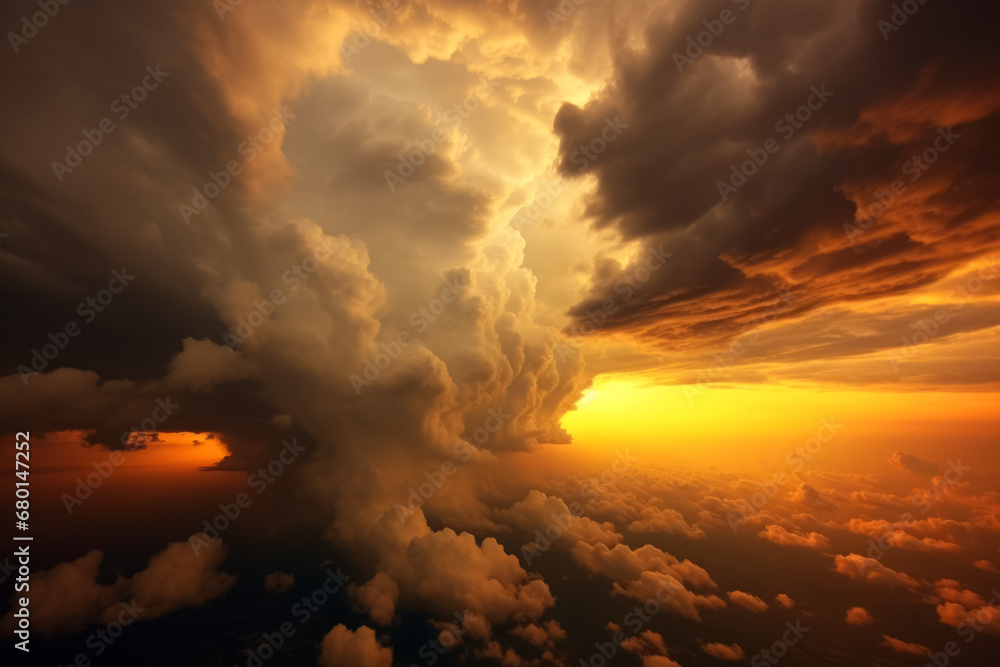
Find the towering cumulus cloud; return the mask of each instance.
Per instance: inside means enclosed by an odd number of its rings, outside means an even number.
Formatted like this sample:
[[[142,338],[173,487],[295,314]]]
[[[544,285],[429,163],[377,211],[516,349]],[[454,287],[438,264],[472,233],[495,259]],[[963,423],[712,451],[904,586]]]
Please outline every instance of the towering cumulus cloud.
[[[467,532],[429,527],[421,507],[407,504],[406,489],[443,464],[479,463],[497,452],[571,440],[558,423],[586,385],[579,351],[565,344],[536,297],[536,278],[524,265],[524,240],[497,216],[507,184],[486,172],[458,181],[459,134],[427,111],[428,100],[379,94],[385,73],[409,74],[418,67],[403,56],[410,31],[420,29],[420,9],[294,2],[281,7],[247,3],[221,11],[202,4],[110,6],[81,15],[78,22],[52,20],[27,63],[9,67],[17,85],[36,102],[6,109],[4,141],[15,152],[32,144],[4,179],[14,248],[3,254],[7,293],[32,310],[41,328],[22,333],[43,348],[49,323],[73,318],[84,331],[53,359],[11,358],[22,370],[2,380],[3,399],[24,419],[44,421],[53,429],[86,429],[88,441],[114,449],[135,445],[138,431],[217,432],[231,452],[226,466],[253,469],[280,455],[287,419],[308,446],[308,462],[297,472],[306,494],[330,516],[330,538],[339,546],[371,555],[374,571],[400,593],[398,604],[433,610],[443,618],[465,607],[495,623],[513,617],[536,620],[553,602],[552,594],[493,539],[478,542]],[[508,86],[474,65],[441,65],[448,70],[427,80],[428,96],[460,105],[473,133],[486,131],[512,116],[520,82]],[[349,76],[344,42],[375,19],[383,38],[401,44],[393,60],[386,44],[369,45],[374,62],[390,59],[377,74]],[[388,192],[383,173],[424,144],[410,142],[413,135],[431,137],[435,155],[420,158],[411,180]],[[105,303],[74,308],[114,270],[133,277]],[[132,78],[141,81],[147,64],[164,73],[153,91],[131,96]],[[42,86],[37,74],[59,55],[59,75]],[[76,84],[94,70],[104,73],[81,97]],[[104,50],[88,44],[98,30],[110,37]],[[468,488],[457,484],[443,491],[454,503]],[[108,181],[116,183],[115,196],[97,195]],[[71,172],[52,174],[52,161],[68,164]],[[340,660],[335,636],[330,661]],[[34,271],[16,269],[30,258]],[[53,102],[73,96],[73,107]],[[128,117],[113,116],[122,103]]]

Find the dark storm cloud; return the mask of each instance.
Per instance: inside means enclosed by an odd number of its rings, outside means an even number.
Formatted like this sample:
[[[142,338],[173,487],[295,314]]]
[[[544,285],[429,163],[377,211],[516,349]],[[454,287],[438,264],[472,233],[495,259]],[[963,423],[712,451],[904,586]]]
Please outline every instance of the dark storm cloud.
[[[0,167],[2,171],[0,228],[9,235],[0,249],[1,296],[17,326],[5,329],[0,361],[9,372],[30,359],[31,350],[50,342],[47,336],[74,320],[83,328],[50,367],[76,366],[119,377],[144,378],[156,374],[186,335],[216,335],[225,329],[207,306],[192,297],[198,287],[184,233],[172,222],[185,175],[203,175],[226,160],[226,150],[240,142],[222,99],[192,52],[192,37],[180,21],[183,4],[100,2],[67,5],[15,53],[5,53],[0,64],[10,101],[0,115]],[[107,286],[111,271],[124,266],[137,277],[127,290],[91,320],[77,311],[78,305]],[[39,10],[35,2],[6,3],[0,21],[5,30],[21,26],[21,17]],[[75,164],[66,146],[76,151],[81,144],[97,144],[70,173],[53,169],[53,162]],[[148,87],[133,99],[131,91],[146,79]],[[161,70],[159,83],[148,75],[147,66]],[[110,121],[111,133],[99,131],[104,118]]]
[[[8,403],[0,427],[8,431],[27,421],[47,430],[86,428],[88,443],[124,448],[123,435],[132,430],[150,431],[152,413],[165,414],[156,401],[178,406],[153,426],[171,431],[218,432],[228,444],[245,448],[245,459],[262,458],[284,435],[268,421],[274,414],[247,373],[227,376],[238,382],[206,392],[195,383],[161,380],[188,337],[220,340],[228,327],[204,296],[205,275],[230,263],[234,253],[253,263],[265,251],[244,208],[253,177],[235,178],[206,212],[186,226],[177,206],[237,154],[238,145],[257,127],[235,117],[222,91],[202,62],[204,45],[196,25],[218,32],[220,23],[210,5],[105,2],[67,5],[0,67],[18,103],[5,105],[0,127],[3,179],[2,229],[9,234],[0,250],[1,297],[15,326],[5,328],[1,356],[9,375],[1,380]],[[6,5],[1,23],[11,27],[36,7],[31,2]],[[263,241],[270,253],[282,242],[273,236]],[[222,225],[211,229],[212,214]]]
[[[996,193],[999,94],[994,79],[1000,51],[991,33],[999,15],[994,3],[927,3],[886,41],[876,22],[892,15],[891,3],[758,0],[754,2],[687,3],[673,21],[652,22],[645,34],[645,50],[621,43],[616,51],[615,74],[606,89],[583,108],[566,103],[555,118],[563,169],[596,176],[597,189],[587,209],[594,226],[618,228],[625,239],[665,248],[675,254],[669,265],[610,316],[604,331],[623,330],[660,346],[703,346],[753,326],[754,320],[771,315],[782,289],[795,298],[777,317],[792,317],[827,304],[856,301],[912,290],[997,247]],[[850,239],[844,225],[854,223],[856,203],[868,209],[878,194],[898,178],[907,188],[868,231]],[[569,311],[580,322],[606,298],[616,298],[615,286],[633,267],[612,271],[596,268],[589,296]],[[687,42],[728,9],[732,12],[722,30],[701,53]],[[630,126],[614,143],[595,142],[609,117]],[[764,163],[743,183],[731,171],[752,156]],[[937,141],[938,161],[924,170],[910,161]],[[602,151],[593,162],[579,158],[584,146]],[[938,128],[952,126],[961,138],[939,139]]]

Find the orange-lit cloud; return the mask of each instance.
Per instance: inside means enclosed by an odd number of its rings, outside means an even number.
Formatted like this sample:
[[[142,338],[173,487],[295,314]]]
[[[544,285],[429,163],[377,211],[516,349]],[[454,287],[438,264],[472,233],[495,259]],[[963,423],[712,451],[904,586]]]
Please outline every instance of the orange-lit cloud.
[[[754,612],[761,612],[766,611],[769,607],[761,598],[741,591],[732,591],[727,594],[730,601]]]
[[[393,654],[391,649],[382,646],[378,641],[373,630],[365,625],[352,631],[342,624],[337,624],[323,639],[319,663],[323,667],[391,667]]]
[[[788,546],[796,546],[818,550],[825,550],[831,548],[831,544],[828,538],[818,533],[813,532],[803,535],[789,532],[777,524],[773,524],[766,527],[759,535],[764,538],[781,545]]]
[[[882,635],[884,644],[899,653],[907,655],[925,656],[931,653],[930,649],[920,644],[907,642],[887,635]]]
[[[726,661],[739,661],[745,659],[745,654],[743,650],[739,645],[735,644],[728,645],[720,643],[710,643],[702,646],[702,650],[708,655]]]
[[[864,607],[853,607],[848,609],[846,615],[846,622],[851,625],[867,625],[872,624],[876,621]]]

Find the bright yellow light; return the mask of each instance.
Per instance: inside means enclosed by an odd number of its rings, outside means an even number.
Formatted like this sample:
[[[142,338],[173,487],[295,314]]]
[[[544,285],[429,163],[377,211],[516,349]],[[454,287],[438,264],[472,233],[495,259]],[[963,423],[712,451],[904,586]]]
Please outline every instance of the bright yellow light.
[[[627,447],[659,464],[682,463],[736,465],[781,459],[786,453],[815,435],[825,419],[843,425],[830,447],[824,449],[824,458],[846,465],[866,456],[884,457],[886,449],[918,450],[925,445],[939,447],[943,438],[960,438],[963,444],[987,443],[1000,415],[997,397],[991,393],[862,391],[858,390],[828,390],[813,386],[748,385],[705,387],[653,384],[645,378],[626,375],[599,376],[572,412],[563,417],[563,426],[573,435],[575,446],[584,454],[599,454]]]

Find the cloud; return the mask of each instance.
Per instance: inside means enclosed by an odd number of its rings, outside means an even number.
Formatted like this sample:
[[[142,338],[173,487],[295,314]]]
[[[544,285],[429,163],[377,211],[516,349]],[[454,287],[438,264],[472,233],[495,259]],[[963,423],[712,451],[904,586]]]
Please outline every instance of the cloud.
[[[119,576],[112,585],[101,585],[97,583],[103,553],[97,549],[73,561],[61,563],[49,570],[32,573],[30,580],[32,627],[45,636],[73,633],[82,629],[97,618],[104,609],[125,598],[128,593],[128,580]],[[13,629],[13,610],[3,618],[5,632]]]
[[[399,586],[393,579],[383,572],[378,572],[373,578],[363,585],[359,586],[351,583],[348,587],[349,595],[355,600],[357,609],[367,612],[372,620],[381,625],[387,625],[391,623],[399,596]]]
[[[643,656],[655,655],[664,656],[668,656],[668,650],[663,636],[650,630],[645,630],[638,634],[628,638],[621,643],[621,647],[627,651]]]
[[[850,496],[852,501],[862,504],[874,507],[884,507],[896,510],[903,510],[911,506],[901,498],[892,494],[888,494],[869,491],[853,491]]]
[[[295,584],[295,579],[294,575],[278,571],[267,575],[265,575],[264,581],[264,586],[265,590],[269,590],[279,594],[291,589]]]
[[[638,579],[624,583],[614,582],[612,588],[612,594],[625,596],[644,603],[650,600],[660,602],[664,608],[692,620],[701,620],[700,609],[718,610],[725,607],[725,602],[717,596],[695,594],[683,586],[672,576],[666,573],[649,571],[641,573]]]
[[[538,646],[546,645],[553,646],[556,640],[565,640],[568,636],[566,632],[554,618],[546,623],[539,625],[532,623],[525,626],[520,626],[516,627],[511,630],[512,634],[520,637],[532,644]]]
[[[895,548],[926,553],[958,553],[963,549],[959,544],[931,537],[919,538],[909,533],[906,529],[918,532],[953,535],[954,529],[962,525],[955,522],[949,525],[933,518],[928,520],[891,522],[883,520],[868,521],[861,519],[851,519],[846,526],[853,532],[870,536]]]
[[[897,652],[908,655],[925,656],[931,653],[930,649],[922,645],[914,643],[909,643],[892,637],[888,635],[882,635],[883,639],[883,644]]]
[[[993,635],[1000,635],[1000,610],[995,606],[985,606],[974,608],[970,608],[963,604],[955,602],[944,602],[935,607],[941,623],[957,628],[964,627],[981,628],[983,632]]]
[[[743,660],[745,656],[743,649],[737,644],[708,643],[701,646],[703,652],[720,660],[735,661]]]
[[[977,593],[963,587],[958,581],[946,579],[935,583],[935,597],[939,603],[936,608],[941,623],[954,627],[971,627],[992,635],[1000,635],[1000,609],[997,605],[1000,600],[1000,596],[994,588],[989,602]]]
[[[914,455],[901,452],[902,451],[895,451],[889,460],[893,465],[901,469],[924,474],[933,474],[937,472],[938,468],[938,464],[923,460]]]
[[[449,643],[455,640],[461,641],[464,636],[484,640],[489,640],[492,632],[491,624],[480,614],[467,610],[458,616],[462,627],[456,622],[450,621],[439,621],[434,624],[440,631],[439,637],[443,644]]]
[[[931,10],[919,26],[910,21],[905,39],[885,42],[874,26],[883,8],[844,2],[799,4],[792,15],[780,0],[757,2],[693,63],[678,65],[671,52],[702,29],[705,13],[700,3],[680,2],[648,21],[642,40],[623,27],[613,46],[618,56],[608,85],[583,105],[565,103],[556,116],[555,130],[560,139],[560,167],[596,183],[585,212],[596,228],[612,230],[636,245],[662,247],[675,254],[667,268],[657,272],[599,328],[599,335],[627,337],[651,351],[648,365],[683,366],[684,360],[663,364],[654,352],[704,352],[705,368],[736,339],[746,348],[763,344],[760,361],[794,358],[820,360],[899,345],[897,327],[815,327],[816,336],[801,337],[802,327],[784,327],[807,317],[862,315],[865,302],[910,294],[997,247],[994,242],[978,247],[970,238],[995,238],[995,199],[977,173],[998,169],[977,142],[996,135],[1000,102],[988,83],[995,46],[984,60],[973,57],[970,44],[987,37],[980,27],[968,34],[967,20],[943,7]],[[578,326],[642,265],[641,251],[629,259],[593,258],[589,290],[569,311]],[[915,183],[904,170],[909,160],[933,144],[941,129],[955,124],[962,137]],[[864,235],[849,238],[845,230],[865,220],[870,205],[897,179],[908,188]],[[795,132],[776,132],[776,123],[808,100],[812,88],[834,93]],[[583,160],[579,152],[598,136],[605,121],[620,118],[630,127],[593,160]],[[822,370],[826,379],[854,382],[857,366],[832,363]],[[761,165],[747,161],[769,136],[778,142],[779,149]],[[758,368],[756,374],[801,377],[812,365],[798,364],[791,368]],[[954,219],[964,219],[971,234],[957,236],[948,231]],[[955,186],[974,181],[977,200]],[[776,328],[776,342],[759,325]],[[877,363],[858,363],[876,373]],[[941,366],[934,375],[949,375]]]
[[[929,553],[950,553],[954,554],[962,551],[962,547],[957,544],[931,538],[925,538],[919,539],[915,538],[904,531],[891,531],[886,534],[887,539],[892,546],[908,550]]]
[[[176,391],[186,390],[200,392],[207,390],[216,385],[235,381],[250,377],[255,373],[250,363],[239,355],[233,354],[233,350],[224,345],[219,345],[207,339],[196,340],[191,338],[185,338],[182,342],[182,350],[170,361],[164,383]]]
[[[944,600],[951,602],[958,603],[970,609],[979,608],[985,606],[986,602],[983,597],[973,591],[964,588],[961,583],[956,580],[948,579],[943,579],[935,582],[935,591],[938,596]]]
[[[585,570],[599,574],[611,580],[613,593],[644,602],[654,600],[665,609],[694,620],[700,620],[700,609],[721,609],[727,604],[716,596],[696,594],[685,586],[685,582],[693,587],[716,588],[716,584],[704,569],[687,560],[681,561],[672,555],[650,545],[646,545],[634,550],[621,543],[610,549],[604,544],[591,545],[580,541],[571,550],[572,557]]]
[[[857,626],[873,624],[875,620],[865,608],[861,607],[852,607],[846,611],[846,621],[848,624]]]
[[[184,607],[197,607],[224,594],[236,581],[236,577],[219,571],[218,567],[226,557],[227,551],[221,539],[209,540],[203,533],[191,537],[202,541],[203,546],[195,550],[188,541],[169,543],[165,550],[151,557],[146,568],[132,577],[130,584],[130,590],[138,606],[146,608],[140,617],[144,620],[150,620]]]
[[[766,611],[769,607],[762,599],[756,596],[738,590],[729,592],[727,595],[730,601],[745,608],[758,613]]]
[[[442,618],[450,617],[455,609],[465,609],[483,615],[493,624],[515,616],[534,620],[555,603],[547,584],[538,577],[530,577],[520,565],[516,556],[507,553],[493,537],[486,537],[479,545],[471,533],[457,533],[449,527],[439,531],[431,531],[422,513],[418,510],[401,523],[395,513],[386,513],[368,537],[379,557],[378,568],[398,585],[400,594],[397,606],[412,606],[428,610]]]
[[[350,630],[344,624],[339,624],[323,637],[319,662],[320,667],[391,667],[393,658],[393,649],[381,646],[372,629],[363,625],[356,630]]]
[[[824,497],[823,493],[811,485],[803,482],[799,486],[797,491],[790,494],[789,498],[794,502],[799,502],[819,510],[828,511],[832,512],[837,510],[836,506]]]
[[[795,601],[786,594],[782,593],[777,595],[776,595],[775,599],[781,606],[787,609],[792,609],[795,605]]]
[[[636,578],[646,571],[668,574],[678,581],[687,582],[699,587],[716,588],[717,586],[706,570],[688,560],[682,560],[651,545],[647,545],[634,549],[623,544],[619,544],[610,549],[604,544],[589,544],[581,542],[575,545],[571,552],[576,561],[590,571],[602,574],[615,581],[623,582]]]
[[[214,13],[136,3],[123,12],[102,0],[74,31],[52,22],[52,39],[75,58],[43,87],[35,85],[45,59],[10,71],[27,104],[50,110],[41,115],[6,108],[3,119],[22,128],[2,135],[11,146],[32,145],[3,180],[15,244],[3,244],[3,295],[29,305],[16,349],[0,346],[11,370],[28,359],[51,325],[74,316],[77,303],[107,283],[113,257],[134,260],[136,281],[97,316],[90,328],[26,386],[17,373],[0,378],[0,400],[40,430],[85,429],[89,443],[121,449],[121,434],[147,417],[165,396],[181,406],[160,429],[216,433],[232,452],[231,467],[255,467],[273,460],[291,423],[310,454],[280,485],[295,488],[330,525],[327,536],[335,548],[366,554],[367,578],[382,572],[400,587],[398,606],[449,615],[469,598],[494,621],[516,615],[535,620],[554,601],[544,581],[524,571],[496,540],[472,536],[454,517],[487,526],[489,509],[477,501],[479,487],[453,478],[413,524],[402,525],[392,509],[446,461],[486,466],[492,454],[571,441],[559,422],[589,383],[580,351],[565,345],[559,309],[540,299],[538,276],[526,267],[524,236],[498,221],[524,179],[523,166],[544,163],[558,88],[540,80],[550,66],[539,62],[485,96],[480,79],[491,66],[449,58],[468,25],[454,17],[424,25],[422,12],[406,10],[384,37],[399,46],[372,45],[380,66],[347,70],[341,58],[340,43],[369,13],[351,3],[297,2],[283,9],[243,6],[220,23]],[[65,153],[66,128],[92,127],[111,101],[133,84],[135,63],[158,63],[171,73],[161,87],[63,184],[51,176],[51,161]],[[383,174],[399,165],[400,155],[439,129],[449,138],[407,185],[389,194]],[[179,208],[233,159],[243,170],[196,215],[185,221]],[[456,129],[428,110],[481,94],[483,108]],[[287,118],[249,161],[238,147],[270,125],[276,108]],[[140,577],[138,584],[166,608],[185,602]],[[440,69],[420,50],[430,31],[442,37]],[[465,462],[453,446],[486,433],[482,449]],[[391,594],[363,597],[371,612],[385,619]],[[385,78],[422,81],[412,91],[384,85]],[[507,9],[489,10],[507,26],[521,26]],[[93,86],[79,87],[81,76],[97,71]],[[214,591],[221,582],[209,577],[196,583]],[[100,47],[79,40],[100,33]],[[111,186],[126,198],[103,196]],[[155,37],[136,40],[153,25]],[[496,22],[478,18],[484,32]],[[490,38],[503,52],[513,46]]]
[[[802,547],[819,551],[830,549],[832,545],[829,539],[819,533],[813,532],[805,534],[793,533],[789,532],[779,525],[773,524],[766,527],[759,535],[764,538],[780,545]]]
[[[512,524],[528,532],[534,537],[534,531],[540,531],[541,536],[569,547],[581,541],[591,544],[602,544],[612,547],[621,541],[621,537],[611,523],[599,523],[580,514],[579,503],[574,503],[574,513],[562,499],[547,495],[537,490],[531,490],[524,499],[515,504],[508,510],[499,511],[497,515],[499,520]]]
[[[560,660],[549,650],[544,651],[539,659],[526,659],[521,656],[512,648],[505,648],[497,641],[489,641],[484,647],[475,649],[471,654],[477,662],[487,661],[491,663],[495,661],[499,663],[504,667],[566,667],[564,663]]]
[[[644,656],[642,659],[642,667],[681,667],[678,663],[665,656]]]
[[[1000,574],[1000,569],[999,569],[989,561],[985,560],[978,560],[973,563],[974,567],[989,572],[996,574]]]
[[[76,560],[59,564],[47,571],[38,571],[31,576],[32,624],[39,632],[48,636],[73,633],[91,624],[108,623],[117,619],[122,611],[137,610],[136,620],[149,621],[184,607],[197,607],[224,594],[235,583],[236,577],[217,570],[227,554],[221,540],[210,540],[203,534],[199,533],[191,537],[203,540],[204,546],[196,553],[187,541],[170,543],[164,550],[149,558],[148,567],[129,578],[117,577],[111,585],[99,585],[102,551],[94,550]],[[13,630],[13,610],[3,617],[3,628]]]
[[[835,570],[855,581],[868,583],[878,586],[891,589],[906,589],[915,590],[919,587],[919,583],[907,574],[893,570],[883,565],[879,561],[856,554],[835,556]]]
[[[695,539],[705,538],[705,532],[698,527],[689,525],[680,513],[671,509],[662,509],[650,507],[644,507],[640,513],[639,518],[627,526],[627,530],[643,533],[661,532],[670,535],[680,535]]]

